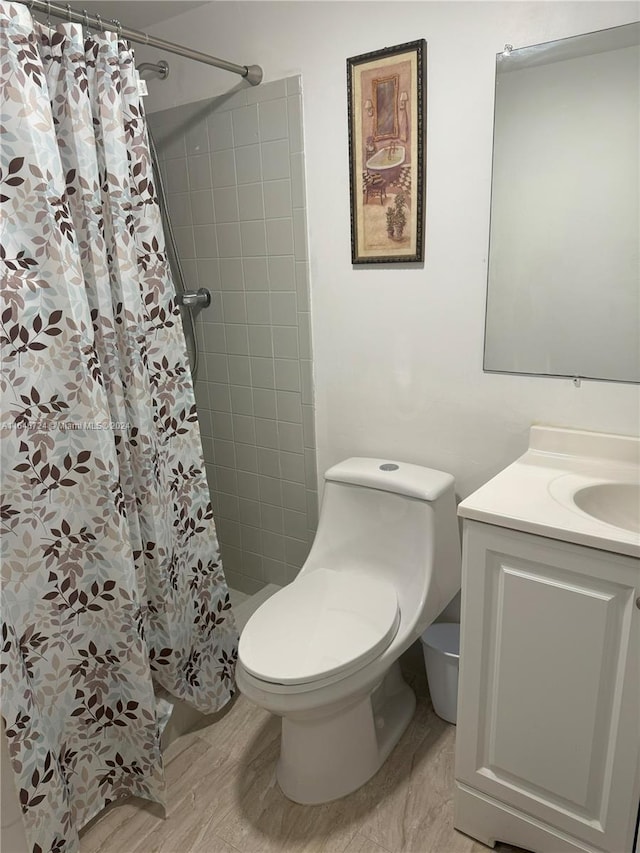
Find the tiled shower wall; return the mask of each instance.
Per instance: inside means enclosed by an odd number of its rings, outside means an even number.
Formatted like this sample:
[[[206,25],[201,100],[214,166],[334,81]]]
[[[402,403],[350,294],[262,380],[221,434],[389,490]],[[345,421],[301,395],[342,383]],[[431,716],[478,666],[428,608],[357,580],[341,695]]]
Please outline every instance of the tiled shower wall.
[[[154,113],[148,119],[158,148],[177,245],[188,289],[209,288],[213,304],[196,316],[200,361],[195,388],[207,472],[226,575],[231,586],[251,594],[268,582],[282,584],[292,581],[307,556],[317,521],[317,501],[301,95],[300,78],[294,77],[249,89],[237,87],[234,93]]]

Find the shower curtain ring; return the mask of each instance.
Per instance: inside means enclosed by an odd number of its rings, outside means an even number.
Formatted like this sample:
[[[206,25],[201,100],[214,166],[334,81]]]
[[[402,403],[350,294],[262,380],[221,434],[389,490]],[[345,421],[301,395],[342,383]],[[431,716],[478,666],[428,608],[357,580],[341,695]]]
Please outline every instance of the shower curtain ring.
[[[47,0],[47,27],[50,28],[51,26],[51,4],[50,0]]]
[[[67,3],[66,5],[68,22],[71,23],[72,21],[71,14],[72,12],[70,3]]]
[[[96,17],[101,33],[104,33],[104,25],[101,17],[100,14],[96,13],[95,17]]]
[[[85,31],[85,38],[90,39],[93,37],[89,28],[88,15],[88,11],[85,9],[83,9],[83,26]]]

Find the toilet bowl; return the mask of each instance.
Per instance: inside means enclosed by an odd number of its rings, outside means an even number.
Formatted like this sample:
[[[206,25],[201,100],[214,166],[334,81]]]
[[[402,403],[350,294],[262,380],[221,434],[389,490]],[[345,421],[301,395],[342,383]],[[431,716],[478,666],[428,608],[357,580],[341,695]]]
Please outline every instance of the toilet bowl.
[[[250,619],[241,634],[236,675],[239,690],[256,704],[282,717],[281,750],[276,775],[284,795],[299,803],[316,804],[342,797],[357,789],[376,773],[403,733],[415,710],[415,696],[401,675],[398,658],[436,618],[460,588],[461,560],[452,475],[408,463],[355,457],[334,466],[325,473],[325,487],[318,528],[309,556],[296,579],[265,602]]]

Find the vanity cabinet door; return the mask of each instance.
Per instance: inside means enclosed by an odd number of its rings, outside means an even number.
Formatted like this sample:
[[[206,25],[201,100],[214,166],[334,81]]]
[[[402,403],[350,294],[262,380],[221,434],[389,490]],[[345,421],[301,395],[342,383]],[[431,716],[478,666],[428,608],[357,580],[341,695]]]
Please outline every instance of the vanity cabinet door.
[[[635,604],[640,591],[640,565],[635,559],[465,520],[463,574],[461,667],[456,754],[456,780],[562,833],[612,853],[631,853],[639,797],[640,717],[640,613]]]

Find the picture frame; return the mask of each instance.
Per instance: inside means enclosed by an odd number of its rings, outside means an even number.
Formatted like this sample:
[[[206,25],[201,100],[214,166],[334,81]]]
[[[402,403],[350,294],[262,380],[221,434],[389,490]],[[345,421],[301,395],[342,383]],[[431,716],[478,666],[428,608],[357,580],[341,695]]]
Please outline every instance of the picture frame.
[[[416,263],[424,261],[426,82],[426,41],[421,39],[353,57],[347,59],[348,117],[352,264]]]

